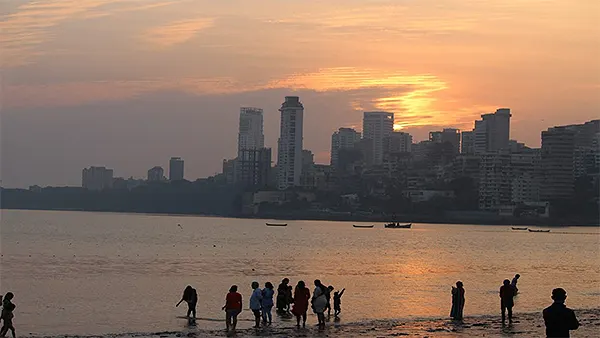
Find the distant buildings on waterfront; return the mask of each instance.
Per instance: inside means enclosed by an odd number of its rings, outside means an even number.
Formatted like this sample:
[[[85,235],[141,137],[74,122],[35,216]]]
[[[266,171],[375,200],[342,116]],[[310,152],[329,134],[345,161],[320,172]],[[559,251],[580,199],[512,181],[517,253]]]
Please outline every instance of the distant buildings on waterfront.
[[[351,128],[340,127],[331,134],[330,165],[315,164],[313,152],[303,147],[304,107],[298,96],[286,96],[280,108],[280,129],[276,159],[265,145],[263,108],[241,107],[239,113],[237,157],[223,160],[219,181],[256,197],[243,198],[245,212],[255,213],[259,205],[276,201],[277,205],[300,198],[313,208],[318,208],[364,211],[363,200],[378,200],[380,204],[393,199],[397,203],[412,203],[407,211],[422,203],[444,204],[445,208],[491,212],[502,215],[521,214],[548,217],[550,202],[579,198],[581,187],[597,187],[600,174],[600,119],[581,124],[553,127],[541,133],[541,149],[530,148],[510,137],[511,109],[501,108],[492,113],[484,114],[475,121],[471,130],[444,128],[430,132],[427,140],[415,142],[409,133],[394,129],[395,118],[392,112],[374,111],[364,112],[362,132]],[[82,186],[90,190],[103,190],[125,185],[129,188],[145,183],[131,178],[127,180],[113,178],[113,170],[102,167],[91,167],[83,171]],[[168,180],[161,166],[148,169],[147,183],[184,180],[184,160],[174,156],[169,162]],[[317,193],[331,194],[329,200],[318,200]],[[376,210],[379,205],[370,205],[368,213]]]

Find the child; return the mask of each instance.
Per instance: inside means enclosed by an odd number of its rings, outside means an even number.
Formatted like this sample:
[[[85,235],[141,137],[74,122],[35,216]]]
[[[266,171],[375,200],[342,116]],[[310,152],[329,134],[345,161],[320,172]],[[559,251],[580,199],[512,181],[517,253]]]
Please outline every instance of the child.
[[[3,308],[0,317],[3,321],[3,325],[0,331],[0,337],[5,337],[9,329],[11,330],[12,336],[14,338],[16,337],[15,329],[13,325],[12,320],[14,316],[13,312],[16,307],[11,301],[14,297],[14,295],[12,292],[8,292],[4,297],[2,304]]]
[[[334,294],[334,315],[337,319],[341,311],[341,298],[345,290],[345,288],[338,292],[336,291]]]

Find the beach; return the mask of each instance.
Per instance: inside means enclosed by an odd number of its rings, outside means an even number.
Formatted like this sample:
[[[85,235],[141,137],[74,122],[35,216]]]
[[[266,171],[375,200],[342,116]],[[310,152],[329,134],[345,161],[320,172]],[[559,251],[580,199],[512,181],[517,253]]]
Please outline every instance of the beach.
[[[222,308],[227,291],[232,284],[238,285],[247,307],[253,281],[278,285],[283,277],[289,278],[293,287],[302,279],[313,289],[312,282],[316,278],[338,289],[345,288],[340,323],[330,322],[325,332],[315,331],[316,318],[311,315],[308,320],[309,330],[296,331],[293,322],[275,317],[273,327],[258,334],[284,337],[326,335],[331,337],[374,336],[469,336],[512,335],[531,336],[542,330],[541,310],[551,304],[550,293],[554,287],[564,287],[568,294],[567,305],[578,310],[583,326],[573,337],[595,332],[600,301],[599,232],[597,228],[567,227],[547,233],[532,233],[512,230],[506,226],[493,226],[414,224],[412,229],[384,229],[380,223],[374,229],[355,229],[350,222],[290,221],[287,227],[268,227],[264,224],[273,220],[250,220],[209,217],[187,217],[71,212],[25,211],[2,211],[0,293],[14,292],[16,308],[14,321],[19,334],[39,337],[88,336],[186,336],[190,334],[200,337],[225,335]],[[515,311],[518,321],[506,334],[499,325],[499,288],[505,278],[511,278],[520,272],[519,294],[515,299]],[[188,328],[183,318],[187,306],[174,307],[187,284],[198,290],[198,316],[213,320],[200,320],[195,328]],[[465,325],[453,325],[447,319],[450,310],[451,288],[459,279],[464,283],[466,292]],[[243,311],[239,325],[239,336],[255,336],[249,311]]]

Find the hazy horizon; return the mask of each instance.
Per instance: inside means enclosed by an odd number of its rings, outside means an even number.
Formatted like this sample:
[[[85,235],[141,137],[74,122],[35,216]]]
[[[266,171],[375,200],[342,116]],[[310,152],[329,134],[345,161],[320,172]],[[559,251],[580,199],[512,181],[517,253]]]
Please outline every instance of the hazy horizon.
[[[92,165],[112,167],[118,177],[145,177],[147,169],[159,165],[168,172],[168,158],[180,155],[185,161],[185,178],[192,180],[220,172],[223,159],[235,157],[240,106],[264,108],[265,145],[275,149],[279,132],[279,108],[286,95],[298,95],[305,106],[304,148],[314,151],[317,163],[329,163],[330,135],[341,126],[362,129],[362,111],[384,110],[396,113],[396,125],[414,136],[415,141],[426,139],[429,131],[449,127],[470,130],[480,115],[507,106],[512,112],[511,138],[538,148],[541,131],[556,125],[580,123],[600,117],[600,55],[600,2],[547,0],[475,1],[339,0],[320,2],[259,0],[251,2],[239,0],[224,2],[181,0],[50,0],[42,2],[16,0],[0,3],[0,35],[2,78],[0,175],[3,187],[81,185],[81,170]]]

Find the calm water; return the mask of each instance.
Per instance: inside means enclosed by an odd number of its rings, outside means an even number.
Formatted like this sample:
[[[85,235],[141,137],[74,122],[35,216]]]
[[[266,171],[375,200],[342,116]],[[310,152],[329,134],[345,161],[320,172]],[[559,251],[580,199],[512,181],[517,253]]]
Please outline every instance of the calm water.
[[[289,277],[294,285],[300,279],[310,282],[316,278],[339,288],[345,287],[342,322],[388,318],[443,317],[448,316],[451,286],[459,279],[465,283],[467,301],[465,315],[495,314],[499,309],[497,291],[503,279],[512,277],[517,272],[523,275],[518,285],[521,292],[516,301],[516,312],[538,311],[549,303],[549,293],[554,286],[567,288],[569,305],[578,308],[596,308],[600,306],[600,233],[597,228],[565,227],[544,234],[513,231],[507,226],[483,226],[415,224],[411,230],[395,229],[355,229],[347,222],[292,221],[284,228],[266,227],[263,220],[68,212],[16,211],[2,210],[1,229],[1,262],[0,293],[11,291],[16,294],[15,322],[21,334],[91,334],[133,332],[150,332],[181,329],[187,323],[177,317],[185,314],[186,305],[174,308],[186,284],[197,287],[199,297],[198,316],[221,320],[223,300],[230,285],[238,283],[247,305],[251,280],[270,281],[276,285],[284,277]],[[214,327],[223,324],[219,322],[201,321],[200,326]],[[241,317],[251,318],[248,310]],[[242,322],[241,327],[249,326],[250,322]]]

